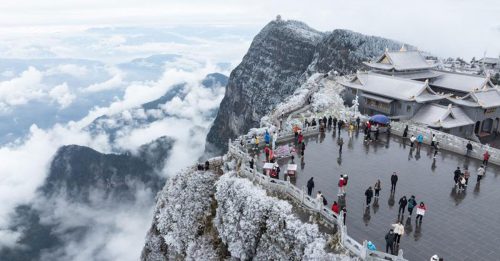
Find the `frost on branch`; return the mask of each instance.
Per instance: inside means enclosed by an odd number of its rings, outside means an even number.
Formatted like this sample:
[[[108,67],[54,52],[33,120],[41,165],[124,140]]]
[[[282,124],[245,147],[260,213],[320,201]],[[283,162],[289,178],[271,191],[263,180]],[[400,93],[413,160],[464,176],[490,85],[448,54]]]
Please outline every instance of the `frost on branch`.
[[[218,203],[217,213],[214,222],[221,239],[227,246],[232,257],[246,260],[250,259],[263,260],[303,260],[306,248],[309,255],[315,255],[325,259],[335,256],[319,250],[325,247],[325,236],[319,232],[317,225],[303,223],[293,214],[292,207],[288,202],[267,196],[265,191],[257,187],[245,179],[233,177],[226,174],[216,182],[217,190],[215,197]]]
[[[146,247],[143,254],[143,260],[165,260],[153,258],[163,256],[168,259],[185,257],[187,250],[191,242],[204,242],[203,240],[196,241],[206,227],[211,215],[211,204],[213,203],[214,185],[216,177],[212,172],[186,170],[180,173],[168,181],[165,187],[158,195],[157,205],[152,230],[156,227],[157,231],[156,235],[150,231],[148,235]],[[161,248],[148,249],[147,243],[150,242],[157,246],[161,246],[163,239],[164,249],[160,252]],[[205,250],[193,251],[192,248],[189,252],[190,255],[196,255]]]

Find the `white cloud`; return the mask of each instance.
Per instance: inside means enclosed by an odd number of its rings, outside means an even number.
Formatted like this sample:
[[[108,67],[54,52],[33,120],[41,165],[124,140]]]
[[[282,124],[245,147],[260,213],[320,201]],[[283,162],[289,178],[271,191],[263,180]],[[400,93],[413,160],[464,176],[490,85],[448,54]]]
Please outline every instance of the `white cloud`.
[[[86,66],[84,66],[73,64],[62,64],[55,67],[51,68],[45,72],[46,75],[63,74],[67,74],[76,77],[80,78],[85,76],[88,74],[88,70]]]
[[[92,84],[82,90],[82,92],[93,93],[111,90],[114,89],[120,88],[124,83],[123,79],[122,74],[118,69],[109,69],[109,71],[112,76],[111,78],[103,82]]]
[[[15,236],[7,229],[10,221],[10,215],[16,206],[30,202],[35,196],[35,191],[44,181],[52,158],[58,148],[63,145],[70,144],[77,144],[90,146],[101,151],[105,151],[109,149],[108,145],[99,138],[93,139],[87,134],[82,132],[77,129],[60,125],[56,125],[50,130],[44,131],[33,125],[30,129],[30,133],[26,139],[18,144],[11,144],[7,146],[0,147],[0,162],[2,162],[2,177],[0,180],[0,205],[0,233],[3,239],[3,244],[10,245],[14,244]],[[4,242],[9,239],[11,242]],[[7,235],[11,235],[8,237],[3,237]]]
[[[58,85],[53,88],[49,91],[49,96],[60,105],[61,109],[68,107],[75,99],[77,97],[73,94],[72,94],[68,87],[67,83],[63,83],[63,84]]]
[[[0,82],[0,104],[3,104],[7,106],[13,106],[22,105],[27,103],[32,100],[38,99],[44,96],[41,81],[43,77],[42,73],[33,67],[29,67],[29,69],[23,72],[22,72],[20,76],[6,81]]]

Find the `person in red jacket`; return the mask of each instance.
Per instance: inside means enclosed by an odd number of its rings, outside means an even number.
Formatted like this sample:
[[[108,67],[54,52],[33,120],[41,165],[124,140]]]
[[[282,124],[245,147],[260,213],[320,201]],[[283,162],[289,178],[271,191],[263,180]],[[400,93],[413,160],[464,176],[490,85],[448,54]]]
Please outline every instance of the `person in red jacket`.
[[[416,222],[418,222],[420,218],[420,224],[421,222],[422,224],[422,219],[426,212],[426,210],[427,210],[425,205],[424,202],[420,202],[419,207],[418,205],[417,210],[416,214],[417,212]]]
[[[485,165],[485,167],[488,163],[489,157],[490,159],[490,155],[487,150],[483,155],[483,165]]]
[[[344,180],[343,175],[341,175],[339,180],[338,183],[339,191],[338,195],[342,195],[345,194],[344,185]]]
[[[331,209],[332,209],[333,212],[338,215],[339,213],[339,207],[337,202],[335,200],[334,202]]]
[[[299,132],[298,137],[298,144],[300,145],[303,141],[304,136],[303,135],[301,132]]]

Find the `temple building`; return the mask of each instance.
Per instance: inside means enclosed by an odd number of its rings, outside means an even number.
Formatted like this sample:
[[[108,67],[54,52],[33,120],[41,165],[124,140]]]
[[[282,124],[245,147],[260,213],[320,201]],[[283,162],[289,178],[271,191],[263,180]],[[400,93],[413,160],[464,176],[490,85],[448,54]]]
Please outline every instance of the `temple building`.
[[[357,96],[360,112],[368,115],[379,114],[385,114],[396,120],[411,120],[451,134],[476,140],[480,138],[484,140],[500,131],[500,91],[490,80],[490,76],[471,75],[437,70],[433,64],[428,63],[423,55],[418,51],[408,51],[404,46],[398,51],[386,51],[382,56],[373,61],[363,63],[370,69],[366,72],[358,72],[353,79],[340,83],[345,87],[344,96],[345,102],[350,105]]]

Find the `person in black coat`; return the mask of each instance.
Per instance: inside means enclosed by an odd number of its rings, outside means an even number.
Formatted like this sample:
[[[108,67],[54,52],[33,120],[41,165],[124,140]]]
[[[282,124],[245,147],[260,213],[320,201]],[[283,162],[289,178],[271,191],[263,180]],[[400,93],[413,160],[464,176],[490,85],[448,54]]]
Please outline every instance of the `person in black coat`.
[[[457,167],[457,168],[454,172],[454,180],[456,187],[458,184],[459,179],[462,174],[460,168],[461,167]]]
[[[251,159],[249,163],[250,169],[253,169],[254,167],[254,158],[251,158]]]
[[[333,124],[334,130],[336,128],[337,124],[337,119],[335,116],[333,119]]]
[[[312,177],[308,180],[307,184],[308,194],[310,196],[312,195],[312,191],[315,185],[314,184],[313,177]]]
[[[398,177],[396,173],[397,172],[393,172],[392,176],[391,177],[391,192],[395,191],[397,182],[398,181]]]
[[[386,234],[385,238],[386,242],[386,252],[392,254],[394,254],[394,249],[393,249],[395,238],[394,232],[391,228],[390,231]],[[391,252],[388,252],[390,248]]]
[[[408,202],[406,196],[403,196],[399,201],[399,206],[398,217],[400,214],[404,214],[404,212]]]
[[[371,202],[371,200],[373,196],[373,190],[371,186],[365,191],[366,200],[366,204],[368,208],[369,206],[369,205]]]
[[[329,116],[327,124],[328,128],[331,128],[332,124],[332,120],[333,120],[331,116]]]
[[[357,126],[357,130],[359,130],[360,124],[360,120],[359,115],[356,119]]]

